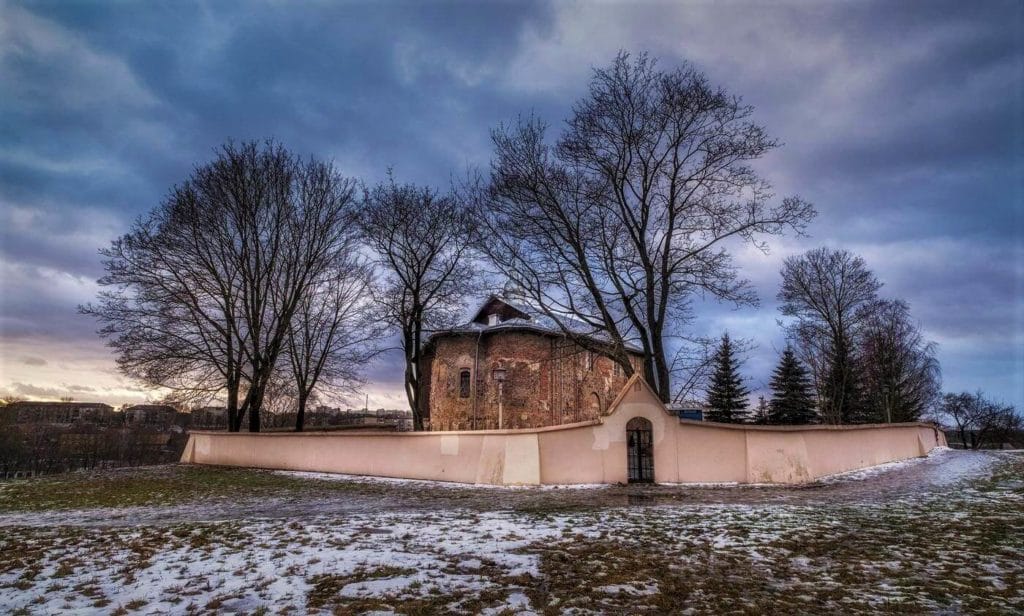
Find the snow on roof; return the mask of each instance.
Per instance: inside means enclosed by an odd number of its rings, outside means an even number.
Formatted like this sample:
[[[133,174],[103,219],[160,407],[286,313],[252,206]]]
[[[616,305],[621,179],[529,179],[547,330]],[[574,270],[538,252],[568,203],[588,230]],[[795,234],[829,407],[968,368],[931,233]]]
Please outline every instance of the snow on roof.
[[[605,342],[611,342],[605,330],[593,327],[579,320],[564,316],[556,320],[523,298],[504,295],[491,294],[481,304],[467,323],[431,334],[430,339],[444,335],[503,331],[533,331],[544,334],[561,336],[565,334],[563,327],[573,334]],[[626,349],[636,353],[642,353],[642,349],[627,342]],[[495,322],[491,319],[492,315],[497,317]]]
[[[684,400],[677,402],[673,402],[666,405],[668,409],[673,411],[688,410],[700,410],[705,411],[711,408],[704,402],[697,400]]]

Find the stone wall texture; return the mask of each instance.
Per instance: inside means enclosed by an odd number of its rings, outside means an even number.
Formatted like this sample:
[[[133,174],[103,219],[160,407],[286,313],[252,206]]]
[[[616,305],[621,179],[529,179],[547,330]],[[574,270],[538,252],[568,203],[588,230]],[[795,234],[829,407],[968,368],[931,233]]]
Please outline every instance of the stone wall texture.
[[[607,410],[628,379],[619,366],[609,358],[589,352],[561,337],[529,331],[504,331],[446,335],[435,338],[424,356],[424,379],[421,394],[429,414],[429,429],[437,431],[536,428],[598,419]],[[505,370],[506,379],[500,386],[494,375],[496,368]],[[641,366],[640,358],[634,358],[635,370]]]

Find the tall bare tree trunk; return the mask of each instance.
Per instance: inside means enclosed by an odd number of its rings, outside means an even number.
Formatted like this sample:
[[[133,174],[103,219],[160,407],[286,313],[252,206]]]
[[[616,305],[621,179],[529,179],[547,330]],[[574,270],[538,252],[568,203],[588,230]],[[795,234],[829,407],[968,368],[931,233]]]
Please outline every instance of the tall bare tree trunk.
[[[476,273],[469,263],[470,240],[469,235],[470,222],[465,205],[451,196],[441,197],[431,189],[412,185],[398,185],[389,176],[389,181],[367,191],[360,223],[363,236],[377,254],[379,263],[386,272],[380,300],[388,321],[400,330],[405,364],[404,383],[415,430],[423,430],[425,425],[420,388],[423,382],[421,359],[424,331],[453,325],[462,311],[462,300],[472,287]]]
[[[300,391],[298,396],[297,405],[297,409],[295,429],[296,432],[302,432],[304,428],[306,407],[309,394],[309,392],[304,391]]]

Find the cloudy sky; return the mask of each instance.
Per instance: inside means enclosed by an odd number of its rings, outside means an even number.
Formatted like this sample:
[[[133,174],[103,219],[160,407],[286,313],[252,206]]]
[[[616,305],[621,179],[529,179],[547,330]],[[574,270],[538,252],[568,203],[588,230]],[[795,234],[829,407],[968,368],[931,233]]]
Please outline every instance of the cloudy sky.
[[[863,255],[885,285],[883,294],[907,299],[929,338],[939,343],[945,390],[982,390],[1024,409],[1024,3],[1010,2],[831,2],[552,3],[88,2],[0,2],[0,392],[47,399],[66,395],[115,403],[144,400],[148,392],[116,375],[111,355],[75,306],[94,298],[101,269],[97,251],[149,209],[223,140],[274,137],[299,152],[333,159],[346,173],[374,183],[392,166],[399,180],[445,186],[452,174],[489,161],[489,128],[530,110],[557,125],[584,91],[593,67],[607,65],[618,50],[649,51],[666,67],[688,60],[757,109],[755,117],[785,144],[759,165],[781,194],[800,194],[821,212],[806,237],[773,241],[771,255],[742,251],[739,261],[761,296],[761,307],[736,310],[711,303],[701,306],[698,329],[752,338],[758,345],[745,366],[755,389],[763,387],[782,342],[775,299],[781,259],[819,245],[847,248]],[[397,357],[371,369],[370,406],[403,405]]]

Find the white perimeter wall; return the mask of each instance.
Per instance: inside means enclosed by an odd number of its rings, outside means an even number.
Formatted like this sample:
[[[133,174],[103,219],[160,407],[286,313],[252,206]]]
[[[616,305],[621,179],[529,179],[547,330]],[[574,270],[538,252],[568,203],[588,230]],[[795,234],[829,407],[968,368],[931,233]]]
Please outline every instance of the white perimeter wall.
[[[668,412],[642,380],[634,376],[601,421],[531,430],[400,433],[334,432],[320,433],[260,433],[192,432],[181,461],[187,463],[326,472],[497,485],[615,483],[627,481],[625,424],[633,417],[646,417],[653,425],[655,481],[668,483],[719,482],[760,483],[803,483],[830,474],[926,455],[933,447],[946,445],[942,432],[927,424],[894,424],[870,426],[743,426],[681,421]]]

